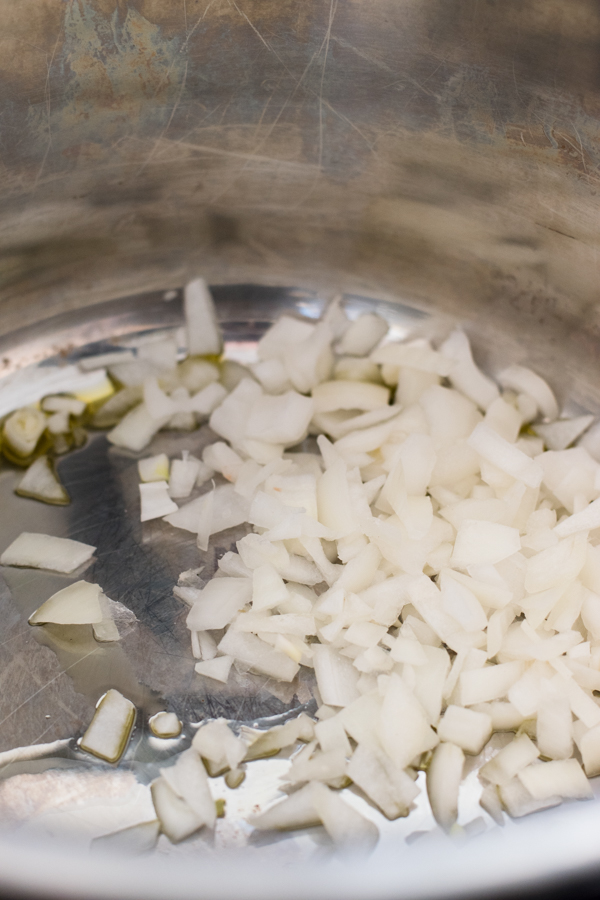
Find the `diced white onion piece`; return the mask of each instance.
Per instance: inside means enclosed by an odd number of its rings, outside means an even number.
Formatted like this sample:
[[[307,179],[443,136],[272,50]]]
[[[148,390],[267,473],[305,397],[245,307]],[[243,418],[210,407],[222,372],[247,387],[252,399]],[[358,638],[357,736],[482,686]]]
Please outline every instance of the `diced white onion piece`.
[[[306,714],[302,713],[297,717],[289,720],[284,725],[276,726],[265,732],[242,729],[244,740],[249,743],[244,758],[250,760],[267,757],[272,755],[282,749],[293,745],[299,740],[306,743],[312,741],[315,735],[313,722]]]
[[[600,527],[600,497],[580,511],[564,519],[554,529],[554,534],[561,538],[569,536],[578,532],[587,532]]]
[[[153,481],[155,482],[141,483],[139,487],[141,507],[140,521],[143,522],[162,517],[174,513],[178,510],[177,506],[169,496],[168,489],[168,483],[165,481]]]
[[[389,401],[389,389],[380,385],[364,382],[335,380],[320,384],[314,388],[312,394],[315,412],[324,413],[339,410],[358,410],[365,411],[374,410],[387,405]]]
[[[449,742],[458,746],[464,751],[472,755],[478,755],[492,735],[492,720],[489,715],[470,709],[449,704],[436,730],[441,741]]]
[[[356,530],[358,523],[351,499],[345,463],[340,459],[328,468],[317,480],[317,493],[318,515],[319,521],[324,525],[341,536],[348,534]]]
[[[236,481],[239,472],[243,464],[243,459],[230,447],[224,442],[220,441],[209,445],[203,449],[202,461],[213,470],[221,473],[229,481]]]
[[[343,297],[341,294],[335,294],[329,301],[324,311],[321,316],[321,321],[328,325],[334,338],[339,340],[351,324],[342,305]]]
[[[580,751],[584,769],[588,778],[594,777],[600,774],[600,724],[584,732],[582,736],[578,739],[578,747]]]
[[[127,745],[135,720],[135,705],[118,691],[111,688],[101,699],[98,704],[93,718],[81,740],[80,745],[81,749],[109,762],[114,763],[120,759]]]
[[[535,594],[560,585],[565,587],[576,578],[583,567],[586,557],[587,533],[578,533],[564,539],[557,544],[530,557],[527,561],[524,585],[526,591],[530,594]]]
[[[187,498],[196,484],[200,468],[200,461],[190,456],[182,460],[176,459],[171,462],[171,471],[169,477],[169,497],[176,499],[180,499]]]
[[[558,420],[548,424],[539,424],[535,426],[535,431],[544,441],[545,446],[550,450],[555,451],[561,451],[567,448],[575,442],[591,425],[595,417],[592,415],[584,415],[570,419]]]
[[[474,565],[493,565],[513,555],[521,549],[521,543],[518,529],[492,522],[473,520],[465,520],[458,530],[451,560],[453,565],[465,568]]]
[[[204,631],[223,628],[231,622],[236,616],[250,601],[252,594],[252,585],[249,579],[231,577],[213,578],[201,591],[193,588],[186,589],[196,597],[187,618],[186,623],[190,631]]]
[[[215,804],[211,794],[207,772],[201,758],[195,748],[191,747],[179,755],[174,765],[160,770],[161,776],[178,796],[182,798],[204,824],[211,828],[215,826],[216,816]]]
[[[505,388],[528,395],[534,399],[543,415],[551,420],[557,419],[559,410],[556,399],[548,384],[538,375],[528,368],[518,365],[512,365],[498,374],[498,382]]]
[[[420,399],[419,405],[424,411],[429,431],[434,441],[449,443],[468,437],[481,419],[481,416],[473,402],[457,391],[437,385],[433,385],[424,392]]]
[[[481,604],[473,592],[469,590],[466,586],[451,578],[445,578],[441,587],[442,600],[442,608],[447,613],[467,632],[475,632],[486,628],[488,624],[487,616]]]
[[[488,784],[483,789],[480,800],[480,805],[491,817],[498,826],[504,826],[504,818],[500,799],[496,785]]]
[[[107,438],[113,445],[137,452],[141,451],[147,446],[158,431],[168,422],[170,415],[157,420],[152,417],[144,403],[141,403],[125,415],[123,419],[107,434]]]
[[[138,460],[138,470],[140,481],[145,482],[167,481],[169,478],[169,459],[166,454],[162,453],[154,456]]]
[[[299,784],[305,782],[331,782],[337,779],[345,778],[347,765],[344,751],[338,749],[326,752],[316,752],[309,760],[300,756],[293,760],[286,777],[290,784]]]
[[[497,755],[484,765],[480,771],[480,776],[490,782],[500,786],[505,785],[521,771],[539,757],[539,750],[526,734],[521,734],[499,751]]]
[[[276,396],[265,395],[256,399],[249,413],[246,428],[247,437],[269,443],[277,444],[292,445],[297,443],[305,437],[314,409],[314,404],[311,398],[303,396],[295,391],[289,391],[284,394]]]
[[[289,593],[281,577],[271,564],[266,563],[257,567],[252,574],[253,583],[252,592],[252,610],[259,611],[272,609],[289,598]]]
[[[467,336],[461,331],[455,329],[440,347],[440,352],[454,363],[448,376],[453,386],[459,390],[472,400],[480,407],[486,410],[499,396],[498,388],[495,383],[482,372],[473,361],[470,345]]]
[[[464,763],[464,754],[461,748],[451,743],[441,743],[435,748],[427,770],[426,782],[428,795],[434,817],[441,827],[448,831],[455,823],[458,816],[458,798]]]
[[[213,299],[208,287],[203,279],[199,278],[188,283],[184,290],[184,309],[186,325],[188,350],[191,356],[216,355],[221,352],[222,344],[222,337],[218,323]]]
[[[411,804],[419,793],[419,788],[411,778],[404,771],[393,764],[387,755],[359,743],[348,765],[347,774],[352,780],[381,810],[390,820],[407,814]],[[315,729],[318,737],[319,728],[328,725],[326,721],[317,725]]]
[[[99,598],[100,594],[100,586],[83,581],[78,581],[55,593],[30,616],[29,623],[33,625],[49,624],[78,625],[100,623],[104,617]]]
[[[188,357],[178,365],[177,372],[180,383],[188,390],[191,395],[196,395],[211,384],[219,381],[219,368],[215,365],[205,360],[192,357]]]
[[[523,664],[517,661],[484,667],[480,669],[463,671],[459,677],[460,693],[462,704],[468,706],[505,697],[512,684],[516,682],[523,672]]]
[[[521,427],[523,423],[523,417],[517,408],[499,396],[487,409],[484,422],[498,434],[510,443],[515,443],[518,438]]]
[[[233,663],[233,658],[229,656],[221,656],[208,660],[203,660],[195,664],[195,673],[214,679],[223,683],[227,683],[232,663]]]
[[[69,496],[57,477],[54,467],[46,455],[40,457],[31,464],[16,487],[15,492],[20,496],[36,499],[55,505],[66,505],[71,502]]]
[[[43,412],[57,412],[66,413],[77,417],[82,415],[86,407],[86,403],[73,397],[59,395],[46,397],[42,401],[41,405]]]
[[[551,759],[567,759],[573,754],[573,721],[569,701],[565,691],[559,687],[552,681],[545,681],[542,686],[537,707],[536,739],[541,755]]]
[[[261,361],[251,367],[253,375],[270,394],[281,394],[291,388],[291,383],[288,377],[286,369],[280,358],[274,358]]]
[[[333,365],[333,354],[331,348],[333,333],[329,325],[321,320],[315,327],[310,337],[299,343],[290,344],[287,348],[282,348],[283,353],[282,358],[291,382],[294,388],[301,393],[308,393],[320,383],[327,380],[330,376]]]
[[[3,438],[13,453],[20,457],[25,458],[31,455],[35,449],[40,438],[46,428],[47,418],[43,412],[33,407],[24,407],[11,414],[3,424]]]
[[[312,784],[308,784],[262,813],[249,817],[249,824],[259,831],[276,830],[291,830],[307,828],[321,824],[321,818],[315,807],[313,796]]]
[[[214,502],[210,532],[212,534],[240,525],[248,520],[249,510],[249,501],[235,492],[233,485],[220,485],[214,491]],[[201,526],[200,517],[206,513],[206,494],[181,507],[177,512],[165,517],[165,521],[174,526],[198,534]]]
[[[349,356],[338,358],[334,365],[333,376],[334,379],[348,380],[364,382],[368,381],[378,383],[382,380],[379,368],[376,364],[367,359]]]
[[[498,793],[501,801],[508,814],[513,818],[519,818],[533,813],[538,811],[556,806],[561,803],[561,798],[557,796],[553,796],[543,800],[535,800],[517,776],[507,783],[498,787]]]
[[[0,556],[0,565],[19,566],[37,568],[43,568],[62,573],[69,574],[89,562],[96,550],[93,546],[72,540],[39,533],[22,532]]]
[[[336,845],[364,853],[368,853],[373,849],[379,838],[379,832],[375,824],[361,815],[358,811],[345,802],[333,791],[323,784],[312,782],[311,787],[315,809],[327,832]]]
[[[58,412],[49,416],[46,423],[48,432],[53,435],[67,434],[70,430],[70,417],[68,413],[64,412]]]
[[[115,642],[120,640],[121,636],[117,625],[114,620],[113,616],[115,612],[123,610],[129,620],[135,621],[135,615],[120,604],[116,603],[108,598],[101,590],[98,597],[103,617],[102,621],[98,623],[92,623],[92,627],[94,639],[99,642]]]
[[[249,416],[253,405],[263,394],[261,387],[257,382],[250,378],[244,378],[228,396],[213,411],[209,420],[210,429],[234,445],[239,445],[246,436],[246,429]]]
[[[181,410],[175,400],[170,397],[160,388],[156,377],[152,376],[145,379],[143,389],[144,404],[147,411],[151,418],[155,420],[167,419],[168,420]]]
[[[157,843],[160,832],[160,823],[158,818],[150,821],[141,823],[95,838],[91,843],[91,852],[121,853],[129,857],[139,855],[153,850]]]
[[[283,315],[270,327],[258,342],[257,350],[259,359],[265,360],[282,356],[287,351],[287,345],[300,343],[313,335],[315,328],[314,323],[287,315]]]
[[[341,750],[347,758],[352,755],[352,749],[349,742],[340,716],[335,714],[329,718],[319,721],[314,727],[315,736],[321,748],[325,753],[331,750]]]
[[[333,648],[322,645],[315,645],[313,659],[317,684],[321,698],[326,705],[337,707],[343,707],[349,705],[360,696],[357,689],[358,673],[349,660],[339,655]]]
[[[590,784],[579,763],[574,759],[568,759],[540,763],[528,766],[517,774],[519,778],[525,787],[536,800],[544,800],[554,796],[558,796],[564,799],[589,799],[594,796]]]
[[[178,843],[193,834],[204,826],[205,822],[190,807],[169,785],[162,776],[151,783],[151,794],[156,813],[160,823],[161,830],[172,843]]]
[[[378,732],[383,748],[393,761],[401,768],[405,768],[417,755],[433,748],[438,742],[438,738],[429,726],[425,711],[404,680],[394,672],[390,676],[381,710]]]
[[[218,648],[221,654],[232,656],[236,660],[248,668],[285,682],[292,682],[299,669],[298,664],[291,660],[286,654],[271,647],[254,635],[239,632],[229,629],[220,642]]]
[[[398,367],[409,367],[432,373],[441,376],[448,376],[452,368],[452,362],[438,352],[433,350],[428,341],[423,339],[417,339],[406,343],[391,343],[385,344],[371,353],[371,360],[376,363]]]
[[[170,738],[177,737],[181,732],[183,725],[175,713],[170,713],[165,711],[161,711],[152,716],[149,721],[150,729],[153,735],[160,738]]]
[[[486,460],[512,477],[521,481],[531,488],[539,487],[543,477],[543,470],[537,461],[530,459],[527,455],[504,439],[485,423],[480,423],[474,429],[467,442],[469,446],[482,456]]]
[[[389,327],[387,322],[381,317],[374,313],[366,313],[351,322],[345,331],[337,347],[338,353],[359,357],[368,355],[387,333]]]
[[[218,719],[209,722],[201,726],[193,740],[193,747],[202,758],[212,763],[219,765],[223,764],[233,769],[237,767],[245,757],[247,748],[245,743],[241,738],[237,737],[224,719]]]

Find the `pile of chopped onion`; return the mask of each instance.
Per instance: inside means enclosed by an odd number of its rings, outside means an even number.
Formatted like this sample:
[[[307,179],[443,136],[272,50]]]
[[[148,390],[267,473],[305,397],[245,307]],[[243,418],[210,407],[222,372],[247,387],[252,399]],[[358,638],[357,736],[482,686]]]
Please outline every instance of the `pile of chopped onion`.
[[[284,314],[258,342],[258,362],[248,367],[214,361],[222,346],[212,299],[203,281],[188,284],[184,300],[190,356],[181,363],[171,339],[146,345],[146,352],[108,367],[123,386],[96,415],[114,427],[107,437],[116,446],[141,453],[162,428],[190,430],[206,418],[217,440],[201,452],[170,460],[164,454],[139,459],[141,521],[159,518],[196,536],[200,562],[213,535],[246,523],[252,530],[219,560],[217,574],[204,584],[198,570],[183,573],[173,593],[185,604],[197,674],[224,683],[233,668],[292,683],[302,666],[314,670],[318,706],[315,722],[304,714],[265,734],[219,720],[201,726],[191,746],[151,786],[160,830],[175,842],[216,821],[210,777],[225,773],[230,787],[238,786],[250,761],[298,745],[282,789],[287,796],[249,821],[257,829],[290,829],[322,824],[336,844],[374,845],[378,829],[338,792],[351,783],[389,819],[408,815],[419,791],[417,773],[424,769],[431,810],[441,828],[451,832],[457,821],[465,755],[479,756],[495,732],[514,735],[480,767],[481,805],[496,822],[592,794],[588,778],[600,773],[600,580],[600,432],[589,415],[560,419],[558,402],[546,381],[523,365],[510,365],[493,380],[476,366],[466,334],[456,329],[436,348],[426,338],[388,342],[386,321],[372,312],[350,322],[336,299],[317,323]],[[88,622],[101,620],[98,596],[89,596]],[[125,840],[147,846],[149,822],[136,837],[128,828]],[[120,703],[121,730],[130,728],[127,707]],[[115,737],[104,758],[126,744]],[[308,449],[297,447],[309,436],[317,439]]]

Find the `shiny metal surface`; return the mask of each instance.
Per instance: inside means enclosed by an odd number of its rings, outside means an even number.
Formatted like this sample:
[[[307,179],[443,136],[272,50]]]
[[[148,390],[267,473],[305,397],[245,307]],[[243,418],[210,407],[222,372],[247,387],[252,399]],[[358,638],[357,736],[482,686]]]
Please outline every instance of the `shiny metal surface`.
[[[462,321],[474,338],[479,360],[492,371],[505,359],[525,360],[550,378],[564,403],[600,411],[600,307],[598,301],[600,68],[600,6],[588,0],[232,0],[0,0],[2,55],[0,87],[0,374],[53,355],[70,343],[86,344],[137,330],[176,324],[179,313],[156,294],[144,295],[134,314],[117,298],[176,287],[200,273],[214,284],[297,285],[301,295],[271,295],[275,306],[335,290],[394,303]],[[588,838],[597,825],[591,806],[551,816],[517,826],[520,839],[504,838],[505,864],[496,866],[492,851],[461,849],[462,863],[440,849],[438,873],[425,863],[426,852],[403,856],[402,884],[391,857],[318,885],[323,895],[365,896],[423,896],[525,882],[597,864],[598,856]],[[65,728],[88,714],[92,700],[61,671],[73,649],[24,644],[21,619],[4,619],[21,662],[3,669],[1,748],[24,734],[44,741],[64,732],[43,713],[44,697],[70,695],[59,717]],[[86,890],[86,867],[74,858],[44,856],[44,875],[28,867],[29,851],[0,845],[0,884],[72,895]],[[135,896],[142,879],[146,896],[163,896],[172,877],[172,897],[194,894],[194,870],[160,875],[151,866],[121,870],[116,883],[101,865],[87,887],[97,895]],[[171,690],[181,659],[167,650],[176,637],[157,617],[150,634],[161,634],[155,658],[131,656],[149,678],[139,698],[150,709],[158,692]],[[291,882],[273,873],[257,881],[217,865],[206,869],[206,892],[278,896]],[[101,456],[109,484],[99,503],[107,519],[111,499],[120,496],[119,468],[109,466],[98,442],[83,452]],[[264,319],[262,293],[244,293],[240,330]],[[318,890],[306,873],[296,873],[293,889],[299,897]],[[152,584],[163,585],[169,568],[151,555]],[[106,663],[91,656],[72,670],[101,672]],[[124,538],[109,522],[103,535],[108,547]],[[120,677],[132,677],[129,656],[120,654]],[[0,646],[3,661],[13,660],[7,642]],[[28,652],[46,667],[41,677]],[[219,296],[225,319],[229,294]],[[142,536],[140,559],[150,555]]]

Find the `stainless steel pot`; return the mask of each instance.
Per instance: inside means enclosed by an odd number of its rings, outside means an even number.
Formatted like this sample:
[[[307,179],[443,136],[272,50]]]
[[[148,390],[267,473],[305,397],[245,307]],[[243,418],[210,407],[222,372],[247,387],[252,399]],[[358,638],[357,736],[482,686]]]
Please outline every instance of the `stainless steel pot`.
[[[12,332],[30,325],[42,340],[45,319],[134,293],[178,286],[197,273],[215,284],[291,285],[323,294],[334,290],[391,301],[462,321],[474,338],[480,360],[492,370],[503,360],[525,360],[552,380],[563,401],[600,410],[598,270],[599,225],[600,7],[592,0],[248,0],[1,0],[3,54],[0,207],[0,328],[9,368]],[[192,861],[99,864],[56,849],[0,843],[0,887],[68,896],[276,896],[416,897],[509,887],[586,871],[600,864],[596,835],[600,814],[592,804],[538,817],[501,839],[490,836],[456,851],[444,845],[379,856],[375,862],[348,863],[315,878],[314,871],[256,867],[250,859],[215,860],[198,871]]]

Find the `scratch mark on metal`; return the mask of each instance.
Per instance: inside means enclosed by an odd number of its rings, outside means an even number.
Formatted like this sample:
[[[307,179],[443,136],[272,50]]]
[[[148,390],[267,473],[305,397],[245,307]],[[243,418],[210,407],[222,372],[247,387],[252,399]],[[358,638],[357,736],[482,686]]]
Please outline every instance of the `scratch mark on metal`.
[[[179,92],[173,107],[168,121],[158,137],[156,138],[155,142],[146,159],[136,173],[136,177],[140,175],[152,159],[160,142],[165,136],[169,129],[181,100],[186,83],[188,67],[188,61],[186,60],[183,76]]]
[[[229,2],[246,21],[251,28],[269,52],[271,52],[282,65],[285,65],[274,49],[262,35],[244,11],[240,9],[235,0],[229,0]]]
[[[325,106],[332,112],[357,132],[367,145],[371,153],[378,159],[378,155],[372,144],[367,137],[358,126],[342,113],[336,109],[327,101],[323,101]]]
[[[209,10],[214,4],[215,0],[209,0],[209,2],[205,9],[203,13],[192,28],[187,36],[185,41],[181,48],[181,52],[185,51],[188,43],[192,36],[204,19]]]
[[[47,72],[44,91],[45,97],[48,136],[48,140],[45,152],[39,169],[34,182],[33,189],[37,186],[38,182],[42,175],[52,144],[51,109],[50,75],[56,53],[63,31],[62,26],[57,36],[50,61],[47,65]]]
[[[330,5],[328,26],[325,37],[324,56],[321,77],[319,95],[319,170],[322,166],[323,144],[323,101],[324,81],[330,42],[333,22],[337,8],[338,0],[330,0]]]
[[[61,677],[90,656],[97,653],[101,648],[98,647],[88,653],[76,661],[47,682],[14,709],[0,721],[0,727],[33,699]]]

